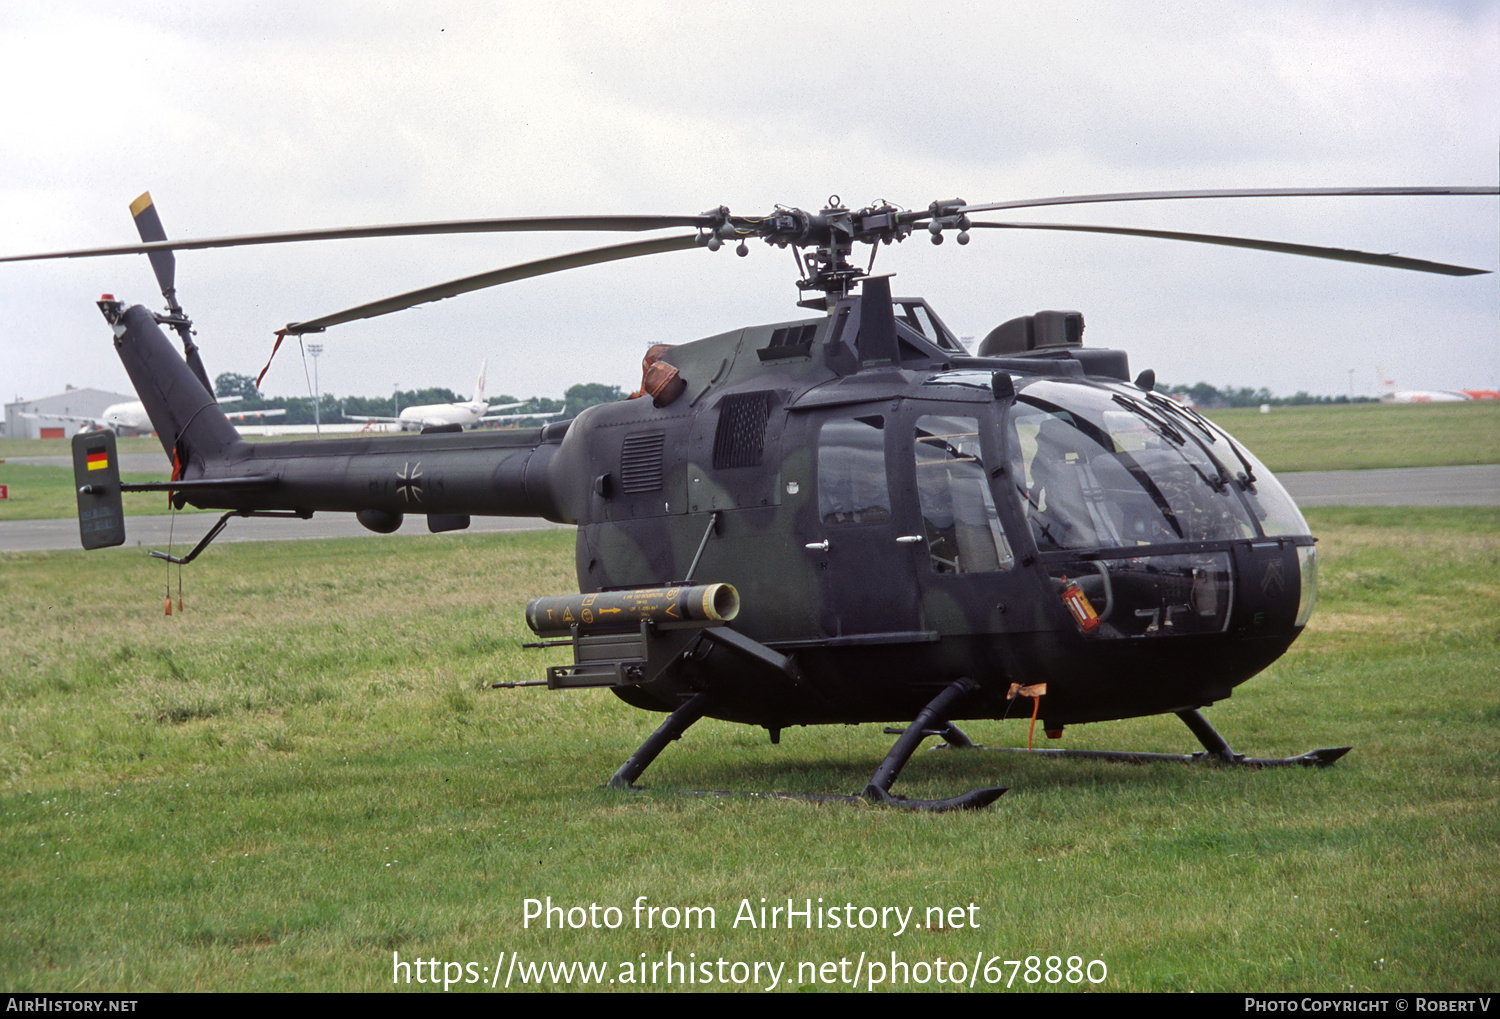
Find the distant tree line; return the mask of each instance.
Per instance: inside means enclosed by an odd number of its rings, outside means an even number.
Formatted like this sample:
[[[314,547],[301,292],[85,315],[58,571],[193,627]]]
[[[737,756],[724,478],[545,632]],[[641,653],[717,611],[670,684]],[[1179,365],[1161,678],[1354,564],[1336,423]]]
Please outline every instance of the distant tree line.
[[[1342,395],[1336,397],[1315,395],[1300,391],[1289,397],[1276,397],[1266,388],[1257,389],[1225,387],[1219,388],[1203,382],[1191,386],[1177,385],[1165,387],[1158,386],[1157,391],[1173,395],[1187,396],[1195,406],[1209,409],[1247,407],[1257,407],[1264,404],[1274,406],[1293,406],[1323,404],[1341,404],[1377,402],[1374,397],[1360,396],[1352,398]]]
[[[1288,397],[1276,397],[1267,388],[1217,387],[1202,381],[1193,385],[1158,386],[1156,391],[1188,397],[1195,406],[1212,409],[1241,407],[1363,403],[1376,402],[1373,397],[1312,395],[1302,390]],[[322,395],[319,410],[322,421],[328,423],[340,421],[344,415],[396,417],[407,406],[462,402],[465,398],[444,387],[398,391],[388,396],[371,397]],[[237,396],[236,410],[284,409],[288,412],[281,420],[289,424],[307,424],[315,421],[312,397],[261,397],[251,376],[225,372],[215,378],[215,392],[218,397]],[[491,403],[520,403],[524,404],[506,414],[565,412],[562,417],[571,418],[590,406],[626,399],[627,394],[617,386],[583,382],[567,389],[562,400],[543,397],[519,398],[502,394],[489,397]]]
[[[374,397],[321,395],[317,412],[324,423],[339,422],[344,415],[397,417],[400,409],[412,406],[461,402],[467,399],[447,388],[433,387],[424,389],[397,391],[388,396]],[[215,394],[219,397],[238,397],[233,410],[285,409],[286,414],[278,421],[289,424],[309,424],[315,421],[314,400],[310,397],[262,397],[256,387],[254,377],[233,373],[222,373],[215,378]],[[487,396],[491,404],[522,403],[520,407],[502,413],[512,414],[564,412],[563,417],[572,418],[589,406],[622,400],[628,395],[618,387],[595,383],[573,385],[566,391],[562,400],[540,397],[523,399],[503,394]]]

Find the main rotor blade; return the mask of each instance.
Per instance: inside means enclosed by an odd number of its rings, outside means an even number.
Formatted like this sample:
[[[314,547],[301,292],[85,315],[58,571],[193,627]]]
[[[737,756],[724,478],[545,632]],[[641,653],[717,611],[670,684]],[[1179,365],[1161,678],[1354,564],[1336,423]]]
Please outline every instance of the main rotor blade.
[[[1066,224],[973,222],[972,228],[1069,231],[1159,238],[1253,249],[1455,276],[1487,274],[1489,270],[1439,263],[1387,254],[1368,253],[1360,251],[1218,235],[1131,228]]]
[[[148,243],[0,257],[0,262],[89,257],[256,245],[321,240],[500,232],[587,231],[637,232],[683,226],[706,227],[716,225],[716,219],[708,216],[617,216],[563,216],[465,220],[306,230],[182,240],[164,240]]]
[[[1500,194],[1499,187],[1357,187],[1349,188],[1231,189],[1225,190],[1197,190],[1112,193],[1017,200],[964,206],[957,212],[970,213],[1055,205],[1134,201],[1222,198],[1288,197],[1489,195]]]
[[[635,242],[576,252],[512,266],[424,288],[304,322],[290,323],[284,331],[293,335],[322,331],[328,327],[360,319],[374,317],[485,288],[560,271],[610,261],[691,248],[700,244],[699,235],[694,234]]]

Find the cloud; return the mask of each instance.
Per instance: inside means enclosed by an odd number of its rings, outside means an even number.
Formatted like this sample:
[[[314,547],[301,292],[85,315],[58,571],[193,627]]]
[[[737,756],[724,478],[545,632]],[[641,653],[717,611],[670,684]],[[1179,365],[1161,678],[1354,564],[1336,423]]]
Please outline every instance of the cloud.
[[[125,204],[149,187],[173,236],[210,235],[300,226],[570,212],[766,212],[778,202],[816,208],[833,192],[855,206],[882,198],[921,208],[931,201],[1158,188],[1493,183],[1500,135],[1500,14],[1493,5],[1333,4],[865,4],[858,13],[821,4],[572,4],[547,9],[473,4],[170,4],[152,3],[13,5],[0,14],[0,89],[27,99],[0,108],[0,248],[16,252],[131,239]],[[1457,281],[1153,241],[1009,235],[935,249],[919,238],[879,256],[902,292],[926,295],[958,331],[981,335],[1000,320],[1044,307],[1079,307],[1093,339],[1131,346],[1169,378],[1340,392],[1374,340],[1413,328],[1444,339],[1381,352],[1406,385],[1440,388],[1498,380],[1495,278]],[[476,355],[512,366],[506,389],[555,394],[578,380],[632,385],[643,346],[796,315],[791,256],[757,246],[749,259],[693,251],[532,281],[329,332],[321,377],[335,392],[384,392],[394,380],[466,388]],[[332,243],[181,255],[178,282],[213,370],[258,371],[276,326],[403,290],[609,239],[546,235]],[[1497,267],[1495,201],[1374,200],[1192,203],[1043,210],[1027,217],[1220,232],[1377,250]],[[90,301],[104,290],[155,304],[155,287],[143,259],[0,266],[0,303],[27,324],[0,340],[8,386],[25,395],[73,385],[122,386]],[[297,392],[302,372],[277,369],[273,385]]]

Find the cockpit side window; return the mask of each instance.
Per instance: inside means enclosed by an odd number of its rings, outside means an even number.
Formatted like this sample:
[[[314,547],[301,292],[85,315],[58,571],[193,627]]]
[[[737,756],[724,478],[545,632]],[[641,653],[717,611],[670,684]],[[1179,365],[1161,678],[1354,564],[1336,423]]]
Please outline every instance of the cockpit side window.
[[[838,525],[883,522],[891,520],[891,501],[886,469],[884,418],[880,415],[869,415],[851,419],[826,421],[819,430],[817,475],[819,518],[824,525]]]
[[[924,415],[916,422],[914,440],[915,471],[931,569],[939,573],[965,573],[994,572],[1011,568],[1015,559],[999,519],[982,457],[978,421],[970,416]]]

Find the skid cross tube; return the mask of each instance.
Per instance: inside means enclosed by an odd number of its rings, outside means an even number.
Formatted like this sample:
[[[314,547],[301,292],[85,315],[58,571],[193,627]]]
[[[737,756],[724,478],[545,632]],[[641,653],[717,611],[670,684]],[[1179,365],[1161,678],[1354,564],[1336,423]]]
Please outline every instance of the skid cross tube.
[[[977,746],[959,727],[950,722],[926,731],[925,735],[942,738],[948,746],[958,748],[973,748]],[[886,726],[884,730],[885,734],[900,736],[905,732],[906,728]]]
[[[1228,763],[1243,759],[1243,755],[1237,755],[1223,737],[1198,709],[1187,709],[1176,713],[1198,739],[1208,753]]]
[[[977,809],[988,805],[1006,791],[1002,786],[977,789],[956,797],[940,800],[913,800],[891,794],[890,788],[901,770],[926,736],[947,732],[950,727],[947,717],[950,709],[977,688],[969,679],[961,678],[950,684],[928,703],[898,739],[863,792],[864,798],[879,804],[926,811],[939,812],[957,809]]]
[[[618,770],[609,781],[608,788],[629,789],[635,788],[632,784],[670,743],[680,738],[687,728],[702,718],[710,705],[711,699],[708,693],[698,693],[671,714]]]

